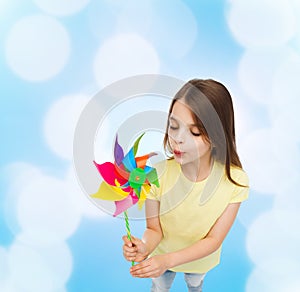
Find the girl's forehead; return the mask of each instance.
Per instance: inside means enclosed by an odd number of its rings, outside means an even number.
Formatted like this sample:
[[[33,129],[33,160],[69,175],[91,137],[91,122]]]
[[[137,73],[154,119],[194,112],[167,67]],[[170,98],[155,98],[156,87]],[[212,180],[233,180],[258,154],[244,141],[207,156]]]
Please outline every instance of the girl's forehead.
[[[191,109],[186,104],[181,101],[176,101],[170,114],[170,119],[179,122],[189,125],[195,125],[195,123],[193,115]]]

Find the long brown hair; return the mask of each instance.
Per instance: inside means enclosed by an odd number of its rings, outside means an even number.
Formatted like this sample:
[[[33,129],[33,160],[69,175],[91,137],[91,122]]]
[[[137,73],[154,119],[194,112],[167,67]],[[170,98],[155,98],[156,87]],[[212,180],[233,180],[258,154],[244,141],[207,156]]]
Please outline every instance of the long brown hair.
[[[189,105],[194,120],[204,137],[212,145],[212,155],[214,159],[224,164],[227,178],[233,183],[239,186],[242,186],[231,177],[230,166],[242,167],[236,148],[234,117],[233,105],[231,95],[225,86],[219,82],[211,79],[192,79],[185,84],[176,94],[171,103],[169,111],[169,117],[171,113],[174,105],[177,100],[183,100],[188,107]],[[168,120],[166,133],[164,139],[164,146],[166,151],[170,152],[171,148],[169,142],[168,132],[169,124],[169,118]]]

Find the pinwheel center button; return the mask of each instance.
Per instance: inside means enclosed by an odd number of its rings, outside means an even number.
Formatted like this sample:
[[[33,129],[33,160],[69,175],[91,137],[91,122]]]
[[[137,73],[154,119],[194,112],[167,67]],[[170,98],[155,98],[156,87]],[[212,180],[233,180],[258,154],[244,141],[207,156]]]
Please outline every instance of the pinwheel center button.
[[[146,174],[144,170],[140,168],[136,168],[132,170],[129,177],[129,185],[133,188],[138,188],[142,186],[146,179]]]

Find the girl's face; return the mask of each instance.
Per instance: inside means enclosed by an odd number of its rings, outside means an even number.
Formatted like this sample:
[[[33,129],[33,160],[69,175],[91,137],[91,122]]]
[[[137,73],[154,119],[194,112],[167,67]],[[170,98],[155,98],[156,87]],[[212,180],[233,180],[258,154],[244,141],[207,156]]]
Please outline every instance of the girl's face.
[[[189,163],[199,163],[199,158],[203,162],[209,162],[211,155],[211,146],[210,144],[201,133],[200,129],[196,126],[191,111],[187,105],[182,101],[180,100],[175,102],[169,120],[169,126],[168,130],[169,142],[174,155],[175,160],[182,165],[185,165]]]

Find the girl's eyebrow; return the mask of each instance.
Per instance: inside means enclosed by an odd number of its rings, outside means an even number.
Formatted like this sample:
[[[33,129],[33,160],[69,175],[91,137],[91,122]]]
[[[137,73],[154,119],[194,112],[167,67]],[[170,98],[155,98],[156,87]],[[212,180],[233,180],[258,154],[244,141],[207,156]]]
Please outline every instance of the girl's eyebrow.
[[[170,116],[169,119],[170,120],[171,120],[175,122],[179,123],[179,119],[178,121],[174,116]],[[190,124],[187,124],[187,126],[192,127],[196,126],[197,128],[198,125],[194,123]]]

